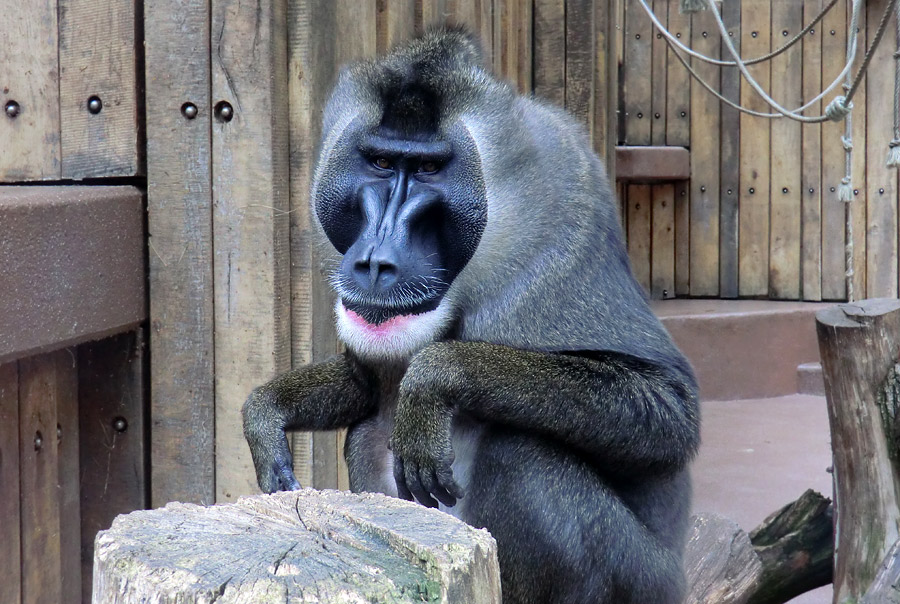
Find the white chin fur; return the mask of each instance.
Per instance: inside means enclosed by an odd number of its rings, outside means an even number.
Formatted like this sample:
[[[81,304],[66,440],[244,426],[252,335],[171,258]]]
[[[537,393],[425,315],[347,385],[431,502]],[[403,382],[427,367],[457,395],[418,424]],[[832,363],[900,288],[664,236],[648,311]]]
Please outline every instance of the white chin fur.
[[[336,302],[336,325],[339,338],[357,355],[368,360],[402,361],[410,358],[417,352],[440,337],[450,321],[451,315],[449,302],[444,298],[436,309],[416,315],[406,316],[401,323],[386,329],[362,325],[350,318],[340,299]]]

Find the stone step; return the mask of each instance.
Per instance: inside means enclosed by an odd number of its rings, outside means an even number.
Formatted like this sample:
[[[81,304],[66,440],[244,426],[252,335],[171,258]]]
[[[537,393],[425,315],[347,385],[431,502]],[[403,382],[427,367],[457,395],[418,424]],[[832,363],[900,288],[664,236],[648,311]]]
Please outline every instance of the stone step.
[[[825,391],[822,367],[820,362],[801,363],[797,368],[798,393],[811,395],[824,396]]]

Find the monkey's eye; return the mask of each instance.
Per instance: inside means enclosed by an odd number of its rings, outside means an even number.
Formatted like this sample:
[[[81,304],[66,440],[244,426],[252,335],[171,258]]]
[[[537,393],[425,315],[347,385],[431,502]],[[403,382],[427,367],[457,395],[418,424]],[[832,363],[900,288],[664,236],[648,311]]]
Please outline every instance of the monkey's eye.
[[[418,170],[419,173],[431,173],[436,172],[439,168],[438,164],[434,162],[430,161],[426,161],[419,165]]]
[[[377,167],[386,170],[391,168],[392,164],[390,160],[384,157],[377,157],[372,163]]]

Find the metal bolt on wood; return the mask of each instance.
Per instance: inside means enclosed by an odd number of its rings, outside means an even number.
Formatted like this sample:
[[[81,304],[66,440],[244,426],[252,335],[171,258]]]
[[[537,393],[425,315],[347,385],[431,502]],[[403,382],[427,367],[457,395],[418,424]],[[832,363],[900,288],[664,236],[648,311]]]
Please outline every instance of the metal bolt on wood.
[[[103,105],[102,101],[99,96],[94,95],[89,98],[87,102],[87,108],[90,113],[95,115],[101,113]]]
[[[35,435],[34,442],[34,448],[37,452],[41,450],[43,445],[43,437],[40,431],[37,431]]]
[[[221,121],[226,122],[230,122],[233,118],[234,113],[233,108],[227,101],[220,101],[215,107],[215,114],[217,118]]]
[[[181,107],[181,111],[184,117],[191,120],[197,117],[198,113],[198,109],[196,105],[190,102],[185,102]]]
[[[18,116],[20,112],[20,106],[15,100],[11,100],[6,103],[5,107],[5,111],[6,115],[10,118],[14,118]]]
[[[113,421],[113,427],[118,433],[123,433],[127,430],[128,424],[126,419],[122,417],[116,417]]]

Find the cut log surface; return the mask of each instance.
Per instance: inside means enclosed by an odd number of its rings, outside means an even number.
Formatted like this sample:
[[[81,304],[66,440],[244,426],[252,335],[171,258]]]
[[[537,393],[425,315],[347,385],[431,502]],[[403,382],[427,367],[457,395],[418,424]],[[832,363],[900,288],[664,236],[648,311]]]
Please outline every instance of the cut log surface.
[[[383,495],[307,490],[243,498],[234,503],[209,507],[173,502],[161,509],[134,512],[117,518],[109,530],[98,533],[94,563],[94,603],[190,603],[271,602],[364,603],[439,602],[500,603],[500,586],[495,541],[487,531],[475,529],[444,513]]]
[[[712,514],[702,513],[693,517],[693,525],[690,532],[684,562],[688,580],[689,594],[685,604],[744,604],[757,588],[763,572],[762,564],[754,550],[749,537],[734,521]]]

